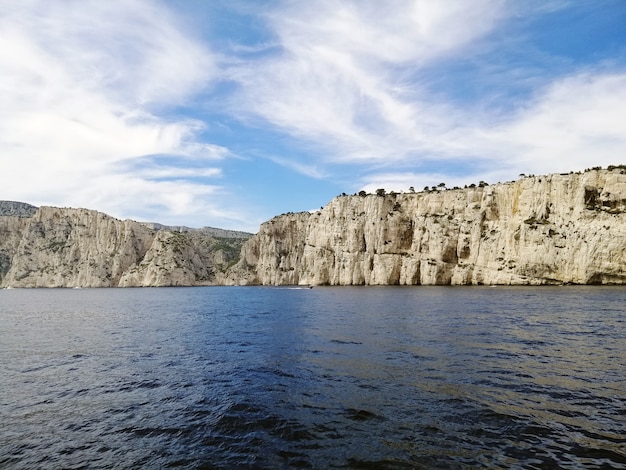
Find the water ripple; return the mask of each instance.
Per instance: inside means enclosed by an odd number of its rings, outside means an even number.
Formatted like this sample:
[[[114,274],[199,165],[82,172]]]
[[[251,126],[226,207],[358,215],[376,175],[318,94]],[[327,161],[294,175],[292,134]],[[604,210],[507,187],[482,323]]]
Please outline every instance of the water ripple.
[[[83,468],[421,468],[624,468],[626,463],[625,292],[624,288],[583,288],[451,289],[447,288],[303,289],[240,288],[59,290],[3,291],[0,312],[0,467],[11,469]]]

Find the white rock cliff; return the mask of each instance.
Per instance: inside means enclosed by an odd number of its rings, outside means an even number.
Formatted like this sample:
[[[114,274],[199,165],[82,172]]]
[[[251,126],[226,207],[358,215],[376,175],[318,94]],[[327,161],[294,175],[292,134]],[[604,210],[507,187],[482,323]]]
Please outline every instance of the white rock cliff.
[[[261,225],[259,233],[244,243],[250,234],[209,229],[174,228],[117,219],[92,210],[33,206],[4,201],[0,208],[0,287],[109,287],[238,284],[287,285],[414,285],[455,284],[459,285],[590,284],[626,284],[626,169],[622,166],[612,169],[524,178],[515,182],[489,186],[415,193],[337,197],[320,211],[281,215]]]
[[[612,170],[593,170],[582,173],[527,177],[515,182],[470,188],[416,193],[337,197],[321,210],[313,213],[285,214],[264,223],[257,234],[245,243],[239,263],[231,269],[225,283],[276,285],[418,285],[470,285],[615,284],[626,284],[626,172],[622,166]]]
[[[188,231],[155,230],[144,224],[129,220],[122,221],[93,210],[49,207],[41,207],[28,216],[0,215],[0,287],[104,287],[209,285],[221,283],[223,272],[232,260],[232,250],[237,254],[243,241],[231,235],[223,239],[207,235],[201,229]]]

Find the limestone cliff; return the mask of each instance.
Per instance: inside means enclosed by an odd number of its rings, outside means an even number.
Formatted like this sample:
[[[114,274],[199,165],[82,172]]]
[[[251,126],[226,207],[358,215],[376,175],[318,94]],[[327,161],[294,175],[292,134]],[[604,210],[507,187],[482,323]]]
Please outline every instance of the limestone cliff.
[[[231,269],[225,282],[272,285],[298,284],[305,285],[468,284],[472,285],[489,284],[496,285],[577,283],[626,284],[626,171],[620,167],[610,170],[593,170],[578,174],[556,174],[539,177],[527,177],[515,182],[463,189],[443,190],[418,193],[337,197],[321,210],[313,213],[285,214],[264,223],[259,232],[244,245],[239,263]]]
[[[249,234],[211,229],[192,229],[122,221],[92,210],[32,206],[21,203],[0,201],[0,287],[75,287],[154,286],[232,284],[300,285],[531,284],[587,283],[626,284],[626,169],[620,167],[609,170],[594,170],[583,173],[527,177],[515,182],[481,187],[415,193],[337,197],[319,212],[280,215],[262,225],[258,234],[244,243]]]
[[[176,231],[164,229],[156,230],[144,224],[129,220],[122,221],[92,210],[48,207],[34,208],[21,212],[17,215],[0,215],[0,287],[90,287],[204,285],[221,283],[224,270],[237,259],[242,243],[249,234],[242,234],[239,238],[229,233],[222,237],[212,228],[210,236],[199,230]],[[4,213],[16,214],[16,203],[3,203]]]

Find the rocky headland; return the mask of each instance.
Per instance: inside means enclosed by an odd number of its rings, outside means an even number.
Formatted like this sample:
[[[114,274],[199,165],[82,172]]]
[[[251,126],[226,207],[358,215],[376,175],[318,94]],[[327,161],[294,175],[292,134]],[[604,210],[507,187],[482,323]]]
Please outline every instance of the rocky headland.
[[[245,243],[240,260],[227,274],[227,282],[270,285],[529,285],[560,284],[626,284],[626,168],[622,166],[577,173],[525,177],[513,182],[454,189],[438,188],[418,193],[353,195],[336,197],[320,211],[281,215],[263,224],[257,234]]]
[[[0,287],[106,287],[258,284],[265,285],[529,285],[560,284],[626,284],[626,167],[620,166],[575,173],[525,177],[513,182],[448,189],[442,186],[421,192],[364,194],[337,197],[319,211],[284,214],[262,224],[257,235],[211,228],[195,229],[117,219],[93,210],[35,206],[7,201],[0,202]]]
[[[0,204],[0,287],[123,287],[146,286],[185,286],[222,284],[226,269],[238,260],[241,246],[251,234],[210,228],[194,229],[183,227],[170,227],[127,220],[122,221],[93,210],[51,207],[36,207],[3,200]]]

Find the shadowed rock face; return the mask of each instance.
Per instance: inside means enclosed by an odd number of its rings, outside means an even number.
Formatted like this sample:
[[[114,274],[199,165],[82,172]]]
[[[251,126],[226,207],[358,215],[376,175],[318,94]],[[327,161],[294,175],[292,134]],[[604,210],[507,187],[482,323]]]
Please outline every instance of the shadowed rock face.
[[[8,216],[29,217],[33,216],[37,209],[35,206],[25,203],[13,201],[0,201],[0,216]]]
[[[553,175],[525,178],[515,182],[482,187],[421,193],[337,197],[319,212],[282,215],[264,223],[259,232],[243,246],[240,262],[229,271],[225,282],[272,285],[299,284],[327,285],[502,284],[506,285],[575,283],[626,284],[626,173],[622,167],[612,170],[593,170],[581,174]]]
[[[225,233],[223,238],[215,228],[208,234],[201,229],[180,231],[164,229],[156,230],[144,224],[129,220],[122,221],[92,210],[42,207],[25,214],[0,216],[0,287],[88,287],[207,285],[222,283],[223,271],[231,264],[237,261],[241,246],[249,234],[237,233]]]

